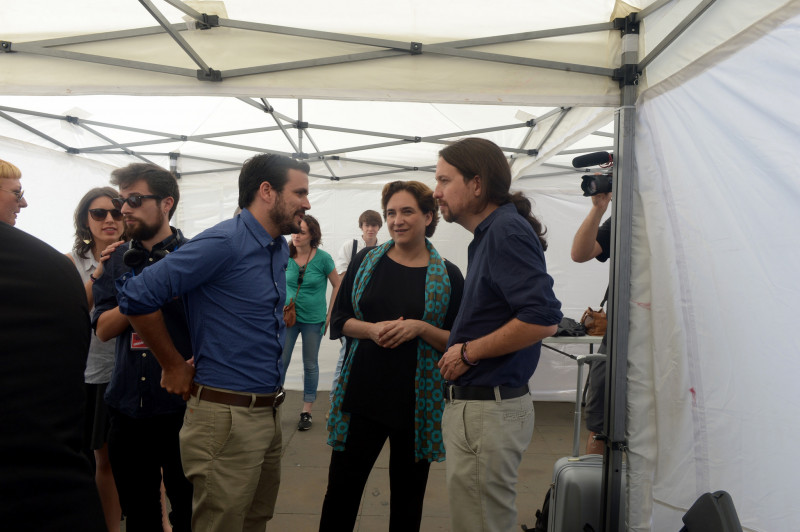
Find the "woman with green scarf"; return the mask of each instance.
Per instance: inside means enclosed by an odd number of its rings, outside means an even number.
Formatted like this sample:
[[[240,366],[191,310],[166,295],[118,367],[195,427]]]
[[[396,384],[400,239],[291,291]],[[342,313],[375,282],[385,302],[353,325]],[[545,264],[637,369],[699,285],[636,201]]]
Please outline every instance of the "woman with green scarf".
[[[382,205],[391,240],[379,246],[362,250],[347,270],[332,311],[331,334],[333,338],[348,337],[348,353],[335,389],[328,426],[328,442],[333,448],[327,490],[321,515],[320,530],[353,530],[366,480],[387,438],[390,443],[390,532],[419,530],[430,462],[445,460],[440,424],[444,405],[443,382],[437,363],[446,346],[450,328],[457,314],[462,295],[463,277],[455,265],[443,260],[427,238],[433,235],[438,219],[437,207],[430,188],[417,181],[396,181],[383,186]]]

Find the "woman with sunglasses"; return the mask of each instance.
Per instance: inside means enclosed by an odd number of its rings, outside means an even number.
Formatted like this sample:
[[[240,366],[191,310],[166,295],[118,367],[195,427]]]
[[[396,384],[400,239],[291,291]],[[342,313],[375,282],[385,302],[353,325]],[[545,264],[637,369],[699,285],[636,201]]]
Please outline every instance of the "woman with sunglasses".
[[[93,450],[96,467],[96,481],[109,531],[120,529],[121,509],[108,456],[107,440],[109,425],[108,414],[103,396],[111,377],[115,353],[115,339],[104,342],[92,335],[84,378],[86,385],[85,448],[88,454]],[[75,265],[84,282],[90,311],[94,302],[92,291],[93,284],[102,275],[103,265],[99,255],[106,247],[123,239],[124,229],[122,214],[112,203],[112,198],[118,197],[118,191],[110,187],[102,187],[89,190],[79,202],[74,214],[75,238],[72,251],[66,255]]]
[[[430,463],[444,460],[440,418],[444,407],[443,381],[437,366],[459,308],[464,279],[456,266],[444,260],[426,237],[432,236],[439,218],[432,190],[422,183],[414,181],[395,181],[384,186],[382,194],[383,214],[392,239],[377,247],[360,251],[349,265],[334,305],[331,325],[332,337],[348,336],[348,351],[335,390],[328,426],[330,432],[328,442],[333,448],[319,530],[352,530],[367,479],[387,437],[390,443],[389,471],[390,493],[390,532],[419,531]]]
[[[319,222],[312,216],[306,214],[300,225],[301,231],[292,235],[289,247],[290,257],[286,272],[286,281],[287,305],[294,299],[296,314],[296,324],[287,328],[283,353],[284,379],[290,363],[293,351],[298,335],[302,334],[303,384],[303,406],[297,428],[302,431],[310,430],[312,421],[311,410],[316,397],[319,378],[319,368],[318,357],[321,340],[329,323],[332,305],[340,281],[331,255],[318,248],[322,240]],[[326,305],[326,293],[328,280],[333,288],[330,305]]]

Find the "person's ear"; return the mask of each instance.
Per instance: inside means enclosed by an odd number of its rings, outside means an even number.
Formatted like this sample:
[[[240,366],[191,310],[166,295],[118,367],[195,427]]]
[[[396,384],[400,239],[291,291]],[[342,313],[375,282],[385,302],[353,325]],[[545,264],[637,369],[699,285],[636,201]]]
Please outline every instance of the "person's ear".
[[[162,209],[165,216],[168,216],[170,211],[172,208],[174,204],[174,198],[170,196],[166,196],[168,197],[163,198],[161,202]]]
[[[263,181],[260,185],[258,191],[258,196],[265,202],[270,205],[274,202],[276,196],[276,192],[275,190],[268,181]]]
[[[481,176],[476,175],[470,182],[472,186],[472,194],[476,197],[480,197],[482,190],[482,180]]]

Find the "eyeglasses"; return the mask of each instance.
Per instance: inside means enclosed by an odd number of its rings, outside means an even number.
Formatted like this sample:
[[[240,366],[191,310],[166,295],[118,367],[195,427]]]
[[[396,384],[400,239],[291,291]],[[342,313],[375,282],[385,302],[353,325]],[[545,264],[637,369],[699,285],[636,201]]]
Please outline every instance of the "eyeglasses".
[[[112,203],[116,209],[121,209],[124,203],[127,203],[130,207],[135,208],[141,207],[143,199],[155,199],[161,201],[163,197],[156,195],[132,195],[127,198],[112,198]]]
[[[8,192],[13,194],[16,198],[17,202],[21,202],[23,199],[24,194],[24,190],[20,189],[19,191],[0,188],[0,190]]]
[[[306,265],[303,266],[299,268],[298,280],[297,285],[298,283],[298,287],[302,284],[304,276],[306,269]]]
[[[119,209],[109,209],[98,208],[94,209],[89,209],[88,211],[93,220],[100,222],[105,221],[109,213],[110,213],[114,221],[118,221],[122,220],[123,215]]]

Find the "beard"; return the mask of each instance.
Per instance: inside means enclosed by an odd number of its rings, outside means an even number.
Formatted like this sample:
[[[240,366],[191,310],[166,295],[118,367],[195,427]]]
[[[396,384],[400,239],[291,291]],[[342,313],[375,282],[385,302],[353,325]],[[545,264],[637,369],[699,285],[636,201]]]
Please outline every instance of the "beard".
[[[163,225],[165,217],[161,211],[158,211],[158,218],[156,222],[152,224],[148,224],[140,219],[137,219],[138,223],[135,227],[127,227],[127,233],[130,239],[139,241],[140,242],[150,240],[156,235]]]
[[[458,218],[448,206],[444,206],[442,209],[442,205],[439,205],[439,211],[442,217],[445,221],[449,223],[456,222]]]
[[[294,220],[297,214],[304,214],[304,210],[289,213],[286,205],[282,198],[282,195],[279,195],[274,207],[269,213],[270,219],[278,228],[281,235],[299,233],[301,230],[300,224]]]

